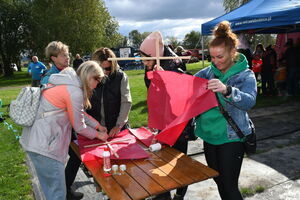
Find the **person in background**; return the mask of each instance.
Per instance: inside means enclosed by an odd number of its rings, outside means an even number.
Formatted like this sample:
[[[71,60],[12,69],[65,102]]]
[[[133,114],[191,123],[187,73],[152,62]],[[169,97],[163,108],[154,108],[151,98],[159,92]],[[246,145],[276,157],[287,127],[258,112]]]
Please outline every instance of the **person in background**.
[[[275,90],[274,83],[274,74],[276,69],[277,63],[277,54],[273,48],[272,49],[272,45],[269,45],[264,53],[262,59],[261,75],[262,85],[262,94],[265,95],[274,95]]]
[[[140,53],[142,57],[156,57],[156,51],[155,45],[157,37],[159,40],[159,56],[169,56],[178,57],[169,47],[164,45],[163,39],[161,34],[158,30],[150,34],[142,43],[140,47]],[[156,66],[156,60],[143,60],[143,64],[145,65],[145,74],[144,78],[147,89],[149,88],[151,82],[147,77],[147,72],[154,70],[161,70],[172,71],[180,73],[183,73],[182,69],[183,62],[179,59],[175,59],[173,60],[161,60],[160,66]],[[188,146],[189,131],[191,131],[193,127],[192,126],[193,120],[190,120],[188,124],[183,131],[181,135],[177,140],[173,147],[181,152],[186,154]],[[172,200],[183,200],[188,188],[189,187],[185,186],[176,190],[176,193]],[[166,192],[155,197],[154,200],[170,200],[171,196],[170,192]]]
[[[89,100],[92,91],[103,78],[104,74],[99,65],[95,62],[90,61],[82,64],[76,73],[73,69],[69,67],[65,69],[60,73],[51,75],[48,82],[56,86],[43,91],[40,102],[36,119],[32,127],[27,127],[23,128],[22,135],[20,142],[23,148],[29,156],[35,168],[43,192],[45,196],[46,200],[62,200],[66,199],[65,167],[65,163],[67,159],[68,149],[71,138],[71,131],[72,126],[76,132],[90,139],[96,138],[105,142],[108,137],[106,128],[102,126],[94,119],[85,113],[84,109],[92,107]]]
[[[261,60],[265,51],[265,49],[263,45],[264,44],[258,43],[260,44],[257,44],[254,53],[253,51],[253,56],[258,56]]]
[[[61,42],[59,41],[53,41],[49,43],[46,48],[46,57],[50,59],[52,63],[52,67],[49,69],[45,75],[41,80],[41,84],[45,84],[49,82],[48,81],[49,77],[53,74],[58,73],[64,69],[65,68],[69,66],[70,59],[69,54],[69,47]]]
[[[293,39],[289,38],[285,45],[286,49],[287,48],[284,54],[283,53],[283,58],[279,60],[285,60],[287,69],[287,92],[288,92],[287,96],[293,96],[297,94],[298,94],[299,90],[299,84],[298,86],[300,69],[299,60],[299,49],[297,53],[297,49],[294,45]]]
[[[75,71],[77,70],[81,63],[82,64],[84,62],[82,58],[81,59],[80,54],[76,54],[75,58],[73,62],[73,67]]]
[[[276,71],[274,75],[274,78],[278,94],[278,96],[285,96],[286,82],[286,76],[287,78],[286,66],[284,62],[282,61],[280,61],[278,65],[278,69],[277,67]]]
[[[159,31],[155,31],[150,34],[142,43],[140,47],[140,53],[141,57],[155,57],[156,48],[155,47],[156,38],[159,38],[159,56],[164,56],[179,57],[166,45],[164,45],[162,36],[160,32]],[[183,73],[184,71],[182,70],[183,66],[183,63],[181,59],[173,59],[171,60],[161,60],[160,62],[160,66],[156,66],[156,60],[142,60],[142,61],[145,66],[144,81],[147,88],[149,88],[150,84],[151,81],[147,78],[147,73],[148,71],[157,70],[157,69],[162,70],[178,72]]]
[[[33,56],[32,59],[32,63],[31,61],[28,67],[28,73],[32,75],[32,81],[31,86],[34,87],[39,87],[41,83],[40,84],[41,78],[43,74],[47,68],[46,67],[43,63],[39,61],[37,56]]]
[[[183,48],[182,46],[177,46],[175,50],[175,53],[179,56],[191,56],[192,54],[192,52]],[[189,60],[183,60],[183,67],[180,68],[184,71],[186,71],[187,67],[186,69],[186,62],[187,64]]]
[[[42,80],[42,84],[47,84],[49,79],[52,74],[56,74],[63,70],[64,69],[69,66],[70,57],[69,56],[69,47],[61,42],[59,41],[52,41],[54,42],[50,42],[46,48],[46,57],[48,57],[52,62],[52,66],[50,69],[43,78]],[[83,193],[77,192],[74,191],[71,187],[75,180],[76,176],[77,173],[81,164],[81,161],[71,147],[69,147],[69,156],[70,156],[65,169],[65,180],[67,192],[67,199],[75,199],[75,200],[83,198]],[[75,131],[71,130],[72,134],[71,135],[71,141],[73,141],[77,139],[77,135]]]
[[[220,103],[233,119],[244,135],[248,135],[252,133],[251,120],[246,112],[255,105],[257,92],[256,80],[253,71],[249,69],[246,58],[243,54],[237,53],[238,40],[236,35],[232,32],[229,21],[223,21],[216,26],[213,32],[214,37],[209,44],[209,49],[212,61],[211,65],[196,73],[195,76],[202,78],[209,79],[207,89],[215,93]],[[232,128],[220,111],[219,107],[215,107],[200,115],[196,119],[196,135],[203,139],[204,143],[204,151],[206,160],[209,167],[214,169],[219,172],[219,176],[213,179],[217,185],[220,196],[222,200],[242,200],[243,198],[239,190],[238,183],[240,172],[245,150],[243,144],[244,140],[239,138],[237,134]]]
[[[102,84],[98,84],[90,100],[92,105],[91,109],[87,110],[87,113],[94,117],[101,125],[106,127],[108,131],[110,137],[114,137],[117,134],[122,130],[129,128],[128,118],[132,103],[132,101],[128,77],[125,72],[121,70],[116,60],[112,61],[108,61],[108,58],[116,58],[115,54],[111,49],[104,47],[98,49],[94,52],[92,56],[92,60],[99,62],[104,72],[107,77]]]

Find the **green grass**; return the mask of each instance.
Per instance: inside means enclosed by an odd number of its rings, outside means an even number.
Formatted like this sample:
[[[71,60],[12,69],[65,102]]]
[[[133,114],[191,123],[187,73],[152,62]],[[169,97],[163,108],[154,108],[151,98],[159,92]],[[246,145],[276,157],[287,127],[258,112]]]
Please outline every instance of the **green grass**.
[[[3,122],[0,125],[0,199],[7,200],[22,199],[33,199],[30,177],[29,173],[27,171],[27,167],[25,163],[25,155],[21,148],[17,139],[12,131],[7,129]],[[15,98],[17,93],[19,93],[20,89],[11,89],[9,90],[0,90],[0,97],[3,103],[3,107],[0,108],[0,112],[3,112],[5,114],[2,114],[6,122],[12,125],[12,121],[8,117],[6,110],[8,105],[11,100]],[[20,133],[21,130],[20,127],[14,126],[18,131]]]
[[[247,197],[252,196],[257,193],[261,193],[264,192],[265,188],[262,186],[257,186],[254,188],[241,188],[240,190],[243,197]]]
[[[3,87],[11,86],[15,86],[26,85],[31,84],[31,77],[27,72],[27,68],[22,68],[22,71],[20,72],[14,72],[14,75],[13,75],[9,77],[0,76],[0,88]]]

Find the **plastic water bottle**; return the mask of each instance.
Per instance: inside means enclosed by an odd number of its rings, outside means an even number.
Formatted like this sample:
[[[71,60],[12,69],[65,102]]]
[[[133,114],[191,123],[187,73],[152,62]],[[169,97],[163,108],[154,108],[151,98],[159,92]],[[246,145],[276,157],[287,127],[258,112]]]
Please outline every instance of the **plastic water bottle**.
[[[110,174],[111,169],[110,154],[109,150],[107,149],[108,148],[104,149],[102,156],[103,156],[103,167],[104,173],[108,174],[109,172]]]
[[[0,109],[2,106],[2,99],[0,99]]]

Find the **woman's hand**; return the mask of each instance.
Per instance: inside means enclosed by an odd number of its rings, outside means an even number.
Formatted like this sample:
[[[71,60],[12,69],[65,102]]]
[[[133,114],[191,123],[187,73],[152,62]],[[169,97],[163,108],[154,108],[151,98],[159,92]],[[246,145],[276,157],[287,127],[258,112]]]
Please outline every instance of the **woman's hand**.
[[[212,79],[208,81],[208,84],[207,89],[209,89],[213,91],[214,92],[219,92],[223,94],[226,94],[227,93],[227,89],[226,85],[222,83],[219,79]]]
[[[110,130],[109,135],[109,137],[112,138],[119,133],[121,129],[118,127],[114,127]]]
[[[161,66],[157,65],[155,65],[153,71],[164,71],[164,70]]]
[[[107,128],[105,126],[99,125],[100,126],[96,129],[100,132],[107,132]]]
[[[109,137],[106,131],[105,132],[101,131],[103,132],[98,132],[97,136],[96,137],[101,140],[103,141],[107,141],[108,137]]]

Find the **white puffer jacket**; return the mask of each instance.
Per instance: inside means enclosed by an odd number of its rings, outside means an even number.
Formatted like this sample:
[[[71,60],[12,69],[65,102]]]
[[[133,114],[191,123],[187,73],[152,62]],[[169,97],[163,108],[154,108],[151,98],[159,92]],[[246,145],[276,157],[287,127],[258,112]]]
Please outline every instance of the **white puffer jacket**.
[[[83,101],[83,92],[81,88],[81,81],[73,69],[65,70],[58,74],[52,74],[48,82],[57,86],[43,91],[36,119],[32,127],[27,128],[23,128],[22,135],[20,142],[24,150],[34,152],[51,158],[59,161],[65,163],[67,158],[68,150],[71,138],[71,131],[72,126],[76,132],[88,138],[93,139],[95,138],[97,133],[96,128],[100,125],[97,121],[90,116],[89,116],[84,112]],[[48,116],[41,116],[45,113],[52,111],[56,111],[59,110],[65,110]]]

